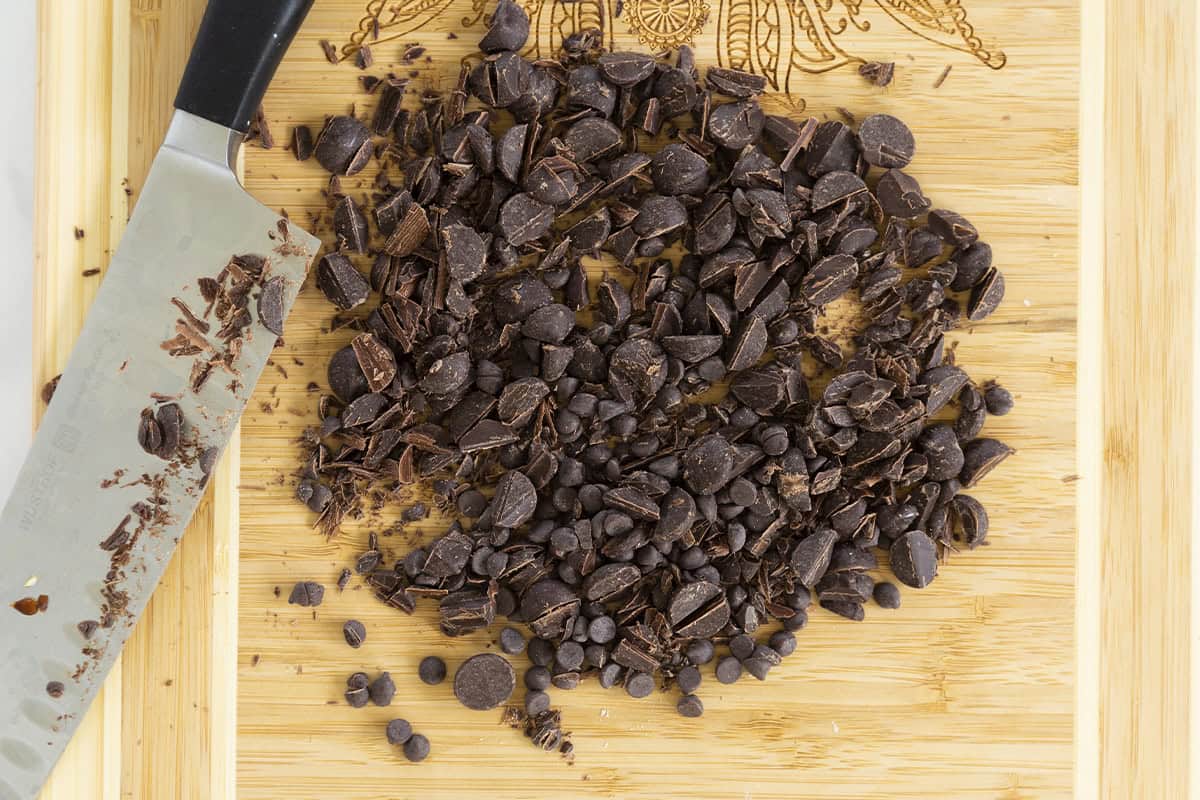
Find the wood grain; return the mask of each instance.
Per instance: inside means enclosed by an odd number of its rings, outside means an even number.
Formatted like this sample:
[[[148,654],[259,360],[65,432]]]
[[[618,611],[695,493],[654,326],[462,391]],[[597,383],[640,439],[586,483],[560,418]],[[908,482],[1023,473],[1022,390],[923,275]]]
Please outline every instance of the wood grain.
[[[1191,714],[1194,692],[1196,626],[1193,583],[1195,503],[1193,475],[1197,250],[1197,47],[1200,43],[1196,3],[1187,1],[1109,2],[1096,5],[1105,20],[1103,142],[1103,254],[1100,296],[1103,310],[1101,443],[1103,448],[1100,569],[1099,790],[1101,798],[1181,798],[1197,791]]]
[[[40,68],[36,213],[35,356],[38,388],[64,363],[101,276],[83,277],[84,269],[104,267],[124,228],[132,200],[146,175],[170,117],[172,99],[204,4],[203,0],[105,0],[84,4],[55,0],[40,4]],[[232,798],[235,702],[236,604],[236,446],[219,469],[157,591],[100,695],[42,795],[46,798]],[[83,228],[85,237],[77,242],[72,229]]]
[[[112,2],[103,0],[69,12],[65,2],[44,2],[39,5],[39,70],[35,196],[33,355],[36,422],[44,411],[39,393],[43,383],[57,374],[66,361],[99,282],[99,276],[82,277],[83,270],[102,266],[119,238],[127,211],[121,183],[126,156],[126,94],[119,88],[127,71],[127,31]],[[119,659],[42,793],[43,800],[69,800],[82,797],[116,800],[120,797],[122,709],[122,663]],[[76,225],[86,232],[82,241],[74,237]]]
[[[302,294],[275,359],[243,421],[238,784],[241,798],[522,797],[536,780],[539,792],[574,797],[657,797],[1050,798],[1071,796],[1074,780],[1075,391],[1079,187],[1078,150],[1080,6],[1064,0],[1019,7],[996,0],[964,2],[976,27],[1004,47],[1009,64],[997,72],[877,17],[855,41],[856,55],[897,58],[897,82],[885,92],[870,87],[850,68],[802,78],[789,97],[776,94],[767,101],[773,111],[806,105],[809,113],[888,111],[913,122],[920,149],[912,170],[934,201],[969,215],[993,245],[1009,280],[1008,301],[996,316],[956,334],[958,360],[980,381],[999,377],[1018,397],[1017,411],[988,425],[1020,451],[977,492],[991,509],[996,540],[990,548],[954,556],[931,590],[905,593],[903,609],[890,614],[873,608],[859,627],[816,610],[797,653],[762,686],[750,681],[722,688],[709,675],[701,693],[707,708],[703,723],[677,717],[668,694],[639,701],[594,687],[554,694],[578,747],[574,767],[536,751],[490,713],[470,713],[455,704],[448,686],[426,687],[414,678],[417,660],[434,652],[454,666],[491,643],[484,634],[453,641],[441,636],[427,603],[411,618],[379,605],[356,579],[343,595],[331,590],[317,612],[287,606],[286,593],[296,579],[330,583],[363,545],[366,531],[394,523],[399,505],[327,542],[311,530],[312,517],[291,499],[300,433],[314,422],[317,393],[305,391],[309,380],[325,385],[322,365],[350,333],[323,334],[330,307],[310,284]],[[358,91],[358,69],[325,63],[317,40],[343,41],[362,15],[361,1],[318,2],[273,84],[265,104],[277,140],[285,141],[295,123],[319,128],[324,115],[348,110],[369,116],[376,100]],[[469,2],[452,0],[420,29],[375,47],[375,72],[420,70],[415,88],[449,85],[480,30],[460,24],[474,14]],[[323,212],[326,176],[314,162],[298,164],[287,151],[251,148],[246,155],[246,185],[263,201],[301,220]],[[393,708],[349,709],[341,699],[346,675],[390,669],[401,688]],[[383,725],[401,715],[432,739],[434,755],[418,769],[408,764],[383,740]],[[440,531],[446,520],[431,520],[384,540],[391,558]],[[350,616],[364,621],[370,633],[361,651],[345,647],[339,627]],[[695,43],[701,65],[712,63],[718,48],[713,25]],[[397,63],[406,42],[425,45],[433,62]],[[621,19],[616,25],[617,47],[639,47]],[[954,68],[940,89],[932,86],[948,64]],[[370,189],[346,181],[355,196]]]
[[[1076,404],[1077,460],[1077,529],[1101,532],[1101,498],[1104,485],[1101,425],[1104,401],[1102,375],[1104,318],[1102,269],[1080,270],[1078,315],[1079,355]],[[1076,542],[1076,724],[1075,797],[1098,798],[1101,772],[1100,649],[1101,547]],[[1102,264],[1104,257],[1104,242],[1105,96],[1103,81],[1081,81],[1080,128],[1081,217],[1080,242],[1080,264]],[[1106,56],[1104,9],[1086,5],[1081,26],[1081,75],[1104,75]]]

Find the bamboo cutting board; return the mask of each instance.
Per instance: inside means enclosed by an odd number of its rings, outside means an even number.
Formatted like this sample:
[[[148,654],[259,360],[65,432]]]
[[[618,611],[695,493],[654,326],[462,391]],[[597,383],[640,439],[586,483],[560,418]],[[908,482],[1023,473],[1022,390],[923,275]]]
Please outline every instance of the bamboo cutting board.
[[[825,115],[891,112],[910,122],[918,138],[914,173],[934,202],[966,213],[993,246],[1008,281],[1008,301],[993,318],[955,333],[959,359],[978,381],[997,377],[1015,393],[1017,409],[987,428],[1019,450],[976,491],[992,513],[993,546],[953,557],[930,589],[906,592],[898,612],[875,610],[858,626],[816,610],[795,654],[762,685],[749,679],[725,688],[706,675],[703,720],[680,719],[668,694],[639,701],[594,686],[552,694],[577,745],[574,766],[537,751],[490,713],[467,712],[454,702],[448,684],[427,688],[414,677],[419,658],[438,653],[451,665],[494,644],[483,634],[452,641],[439,634],[430,603],[411,618],[378,604],[356,580],[313,613],[286,605],[286,591],[299,578],[331,583],[363,546],[368,525],[352,525],[330,542],[311,530],[312,517],[291,499],[300,435],[313,422],[323,363],[349,336],[322,333],[330,309],[313,285],[306,288],[242,426],[240,457],[229,457],[135,637],[46,794],[54,798],[356,798],[497,796],[926,798],[1185,797],[1188,785],[1189,503],[1161,486],[1189,486],[1189,384],[1165,378],[1167,368],[1186,370],[1192,344],[1177,333],[1193,321],[1195,156],[1185,145],[1195,119],[1195,8],[1186,0],[1009,3],[998,0],[595,0],[571,3],[530,0],[538,52],[551,54],[565,32],[600,24],[614,48],[662,49],[691,42],[700,63],[742,67],[768,76],[770,111]],[[36,351],[40,385],[64,359],[97,280],[82,270],[103,266],[128,211],[122,177],[135,193],[165,126],[174,89],[203,5],[200,0],[47,0],[42,5]],[[377,73],[418,70],[414,86],[448,87],[482,31],[487,7],[472,0],[319,0],[265,100],[277,148],[246,150],[245,184],[262,201],[301,220],[322,212],[325,175],[314,162],[299,164],[281,146],[296,123],[318,129],[325,114],[372,110],[351,63],[330,67],[317,42],[372,42]],[[346,675],[390,669],[400,688],[393,708],[350,709],[340,699]],[[429,761],[410,766],[383,739],[383,724],[403,715],[434,744]],[[866,84],[854,70],[862,59],[896,60],[896,82],[884,91]],[[446,525],[435,518],[383,541],[396,556]],[[368,624],[367,645],[347,649],[339,628],[351,616]],[[1165,306],[1135,288],[1148,271],[1170,286]],[[407,44],[423,45],[431,62],[398,63]],[[1169,180],[1176,202],[1155,204],[1157,180]]]
[[[919,151],[911,170],[934,201],[968,215],[992,244],[1008,279],[1008,301],[997,315],[954,336],[959,361],[980,381],[998,377],[1017,394],[1017,411],[988,427],[1020,452],[981,485],[996,534],[992,547],[952,557],[929,592],[905,592],[903,608],[891,614],[873,607],[858,627],[817,609],[795,655],[761,685],[752,679],[724,688],[706,671],[703,720],[681,718],[669,693],[638,701],[590,682],[575,692],[551,691],[576,741],[575,765],[537,751],[490,713],[468,712],[454,701],[449,684],[427,688],[414,676],[419,658],[436,652],[454,669],[466,656],[496,645],[484,634],[449,641],[437,632],[435,603],[423,604],[412,619],[378,603],[356,578],[344,595],[330,592],[315,616],[273,596],[301,578],[330,583],[364,546],[366,531],[392,523],[402,504],[374,525],[353,525],[331,542],[311,531],[312,515],[291,500],[298,436],[314,419],[309,380],[325,385],[320,367],[354,332],[323,333],[331,310],[319,291],[307,291],[289,321],[273,385],[263,387],[243,422],[239,711],[240,798],[313,797],[525,797],[536,780],[539,793],[573,797],[784,798],[1055,797],[1069,795],[1073,778],[1075,485],[1074,418],[1079,195],[1077,161],[1079,12],[1075,2],[1050,2],[1020,13],[999,2],[930,3],[625,0],[620,14],[605,0],[564,3],[527,2],[538,36],[530,38],[535,54],[555,53],[562,36],[584,25],[602,26],[610,47],[664,49],[691,41],[700,63],[740,66],[768,76],[767,111],[826,115],[892,112],[912,123]],[[416,86],[451,87],[492,6],[454,0],[365,5],[359,0],[318,3],[269,92],[265,112],[280,140],[298,123],[318,130],[325,114],[372,111],[375,99],[358,90],[358,68],[326,63],[317,40],[372,42],[364,12],[382,7],[373,74],[419,69]],[[289,152],[252,149],[246,159],[246,185],[268,204],[301,219],[324,210],[322,169],[315,162],[297,163]],[[400,688],[393,708],[351,709],[340,699],[348,673],[391,670]],[[431,760],[415,768],[385,743],[383,725],[402,715],[433,742]],[[897,60],[895,84],[881,91],[857,75],[859,59]],[[395,559],[416,539],[437,535],[447,522],[434,519],[382,542]],[[368,625],[367,643],[356,652],[342,642],[341,624],[353,616]],[[427,49],[412,67],[399,62],[410,43]]]

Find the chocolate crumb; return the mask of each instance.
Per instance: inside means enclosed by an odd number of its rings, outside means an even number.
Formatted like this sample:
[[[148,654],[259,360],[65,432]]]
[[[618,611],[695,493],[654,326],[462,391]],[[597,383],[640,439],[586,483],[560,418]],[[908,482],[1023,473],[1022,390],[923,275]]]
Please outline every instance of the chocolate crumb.
[[[50,404],[55,391],[62,376],[60,374],[55,376],[44,384],[41,390],[41,398],[44,404]]]
[[[868,81],[881,88],[886,87],[892,82],[894,76],[895,62],[884,62],[872,61],[860,65],[859,70],[859,74]]]
[[[358,49],[355,58],[355,64],[360,69],[368,69],[374,62],[373,54],[371,48],[365,44],[361,44]]]

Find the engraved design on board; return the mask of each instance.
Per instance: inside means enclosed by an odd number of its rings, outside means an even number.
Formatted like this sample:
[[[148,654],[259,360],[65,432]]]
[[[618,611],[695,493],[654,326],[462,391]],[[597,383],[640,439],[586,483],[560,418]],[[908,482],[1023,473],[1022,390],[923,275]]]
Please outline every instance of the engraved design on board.
[[[959,0],[774,0],[720,0],[717,23],[717,56],[719,65],[752,72],[766,77],[772,90],[788,92],[797,75],[821,73],[852,64],[861,64],[872,51],[865,35],[893,23],[929,42],[968,54],[992,69],[1001,69],[1006,63],[1005,53],[986,47],[976,34]]]
[[[666,50],[692,43],[712,23],[711,2],[716,4],[716,63],[764,76],[773,91],[789,93],[795,78],[890,56],[871,47],[871,33],[896,26],[925,41],[966,54],[993,70],[1004,68],[1007,58],[1004,52],[984,43],[969,20],[961,0],[622,0],[519,0],[530,16],[532,35],[525,54],[533,58],[554,57],[569,34],[591,27],[603,31],[602,46],[614,48],[614,28],[620,23],[650,49]],[[342,52],[350,55],[365,41],[373,45],[416,33],[444,13],[454,0],[369,0],[364,17]],[[488,0],[471,0],[470,13],[457,21],[463,29],[483,24]]]
[[[935,44],[969,54],[988,67],[999,70],[1005,66],[1007,58],[1003,51],[991,49],[977,36],[973,26],[967,20],[967,11],[961,4],[961,0],[874,0],[893,19],[914,34]]]
[[[658,50],[676,48],[683,44],[691,43],[702,31],[710,15],[710,5],[704,0],[626,0],[624,7],[624,19],[630,31],[636,34],[640,42],[648,47]]]
[[[351,34],[349,42],[342,47],[343,56],[351,56],[364,42],[373,47],[379,44],[392,41],[420,30],[444,12],[454,0],[402,0],[396,3],[385,0],[369,0],[365,9],[365,16],[360,20],[358,28]],[[465,17],[461,24],[468,26],[479,21],[482,17],[484,0],[473,0],[473,12],[478,9],[476,17]]]
[[[531,58],[552,58],[558,53],[565,38],[578,31],[590,28],[599,29],[602,33],[601,45],[607,49],[613,49],[613,10],[609,0],[579,0],[565,3],[560,0],[518,0],[529,15],[531,26],[531,39],[524,54]],[[678,0],[683,3],[692,0]]]

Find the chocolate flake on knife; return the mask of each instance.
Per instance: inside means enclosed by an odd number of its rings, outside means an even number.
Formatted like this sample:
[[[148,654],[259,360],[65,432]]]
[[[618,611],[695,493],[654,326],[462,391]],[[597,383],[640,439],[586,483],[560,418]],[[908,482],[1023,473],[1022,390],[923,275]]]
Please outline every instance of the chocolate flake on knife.
[[[33,616],[47,610],[49,606],[49,596],[42,594],[35,597],[24,597],[12,603],[12,607],[20,613],[26,616]]]

